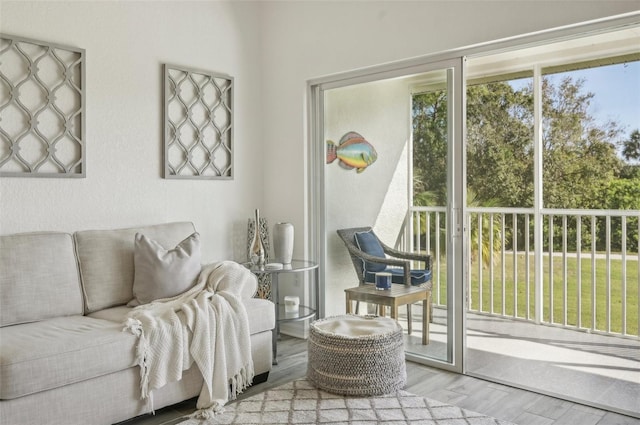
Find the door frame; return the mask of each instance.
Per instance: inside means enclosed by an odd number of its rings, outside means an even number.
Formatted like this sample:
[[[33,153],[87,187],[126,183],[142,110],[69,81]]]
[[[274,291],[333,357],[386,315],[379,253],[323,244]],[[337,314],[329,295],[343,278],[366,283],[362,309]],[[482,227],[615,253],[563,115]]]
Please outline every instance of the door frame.
[[[464,290],[465,274],[464,246],[465,242],[463,220],[466,201],[466,179],[464,133],[465,99],[464,56],[450,58],[424,58],[418,61],[411,61],[340,74],[317,81],[309,83],[309,131],[308,194],[315,194],[307,199],[310,240],[308,247],[310,256],[318,259],[321,265],[326,264],[327,251],[325,219],[327,215],[324,158],[326,157],[324,139],[324,92],[332,89],[388,79],[411,76],[438,70],[447,70],[447,88],[453,101],[449,103],[449,121],[448,136],[451,147],[448,151],[448,170],[447,185],[448,189],[447,258],[447,303],[452,307],[448,309],[447,346],[447,361],[428,358],[407,353],[407,359],[459,373],[463,372],[463,356],[465,332]],[[319,304],[320,317],[324,317],[325,307],[323,295]],[[319,268],[319,281],[325,283],[324,267]]]

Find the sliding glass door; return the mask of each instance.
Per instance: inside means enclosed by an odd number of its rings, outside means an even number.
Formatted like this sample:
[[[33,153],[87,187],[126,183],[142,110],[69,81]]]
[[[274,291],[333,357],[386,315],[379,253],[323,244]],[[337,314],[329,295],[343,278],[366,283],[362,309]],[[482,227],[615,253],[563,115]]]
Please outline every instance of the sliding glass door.
[[[436,361],[461,372],[461,357],[455,358],[461,346],[461,318],[458,313],[464,308],[460,301],[464,298],[462,290],[463,272],[462,207],[464,203],[464,146],[462,141],[464,100],[463,83],[455,78],[461,78],[462,67],[451,66],[426,73],[411,86],[411,143],[410,168],[412,176],[410,180],[409,239],[408,250],[429,253],[432,259],[432,302],[430,332],[430,343],[424,347],[411,338],[407,348],[408,356],[413,360],[424,362]]]
[[[324,288],[324,316],[336,315],[345,313],[344,289],[358,285],[358,277],[344,245],[335,232],[342,228],[371,226],[385,243],[400,250],[426,252],[431,255],[434,308],[430,309],[432,318],[425,318],[418,304],[410,310],[401,307],[400,322],[405,329],[405,345],[407,358],[461,372],[464,263],[463,257],[464,155],[463,135],[464,95],[463,58],[417,63],[392,70],[380,70],[353,74],[348,78],[338,77],[311,86],[313,143],[310,161],[313,171],[310,192],[317,194],[310,201],[310,208],[318,214],[312,218],[318,242],[315,246],[321,259]],[[436,89],[441,101],[437,108],[422,109],[417,97]],[[358,158],[350,157],[349,146],[360,142],[369,160],[359,165]],[[417,207],[427,192],[437,194],[437,203],[426,207]],[[437,155],[424,147],[435,140],[439,147]],[[375,306],[362,305],[359,312],[375,312]],[[421,338],[426,326],[430,342],[424,345]],[[409,334],[409,319],[413,325]],[[420,158],[412,164],[411,158]]]

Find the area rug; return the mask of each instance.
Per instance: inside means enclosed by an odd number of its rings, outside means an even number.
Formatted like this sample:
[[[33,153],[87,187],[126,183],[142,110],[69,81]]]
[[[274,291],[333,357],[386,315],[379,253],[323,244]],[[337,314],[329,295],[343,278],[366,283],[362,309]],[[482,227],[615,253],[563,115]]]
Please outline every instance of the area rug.
[[[371,425],[375,424],[408,425],[514,425],[507,422],[403,391],[384,396],[358,397],[340,396],[316,389],[309,381],[302,379],[266,391],[257,395],[228,404],[225,408],[225,412],[205,421],[186,420],[179,425],[204,424],[208,425],[223,424],[251,425],[256,424],[286,424],[305,425],[309,424],[342,425]]]

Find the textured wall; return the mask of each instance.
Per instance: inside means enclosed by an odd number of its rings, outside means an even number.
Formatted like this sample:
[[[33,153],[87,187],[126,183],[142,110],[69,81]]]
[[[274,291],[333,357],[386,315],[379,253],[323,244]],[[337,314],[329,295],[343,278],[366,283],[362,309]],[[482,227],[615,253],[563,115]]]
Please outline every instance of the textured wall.
[[[78,47],[86,49],[86,179],[2,178],[0,185],[0,233],[9,233],[40,230],[72,231],[81,229],[122,227],[178,220],[192,220],[202,235],[204,261],[228,258],[244,259],[247,219],[262,202],[262,166],[260,48],[259,40],[260,24],[257,4],[237,2],[36,2],[3,0],[0,6],[0,26],[3,33]],[[162,178],[163,126],[162,63],[167,63],[226,73],[235,76],[235,178],[231,181],[166,180]]]
[[[326,315],[344,314],[344,298],[343,289],[357,285],[357,279],[351,262],[335,231],[341,228],[371,225],[383,240],[392,246],[404,219],[407,208],[407,165],[406,148],[409,137],[409,124],[408,83],[404,80],[393,80],[331,90],[325,95],[325,139],[331,139],[337,144],[343,134],[349,131],[357,131],[369,141],[377,151],[378,159],[360,174],[353,170],[342,169],[338,159],[326,167],[327,211],[326,225],[328,241],[328,251],[326,269],[327,290],[326,295]]]

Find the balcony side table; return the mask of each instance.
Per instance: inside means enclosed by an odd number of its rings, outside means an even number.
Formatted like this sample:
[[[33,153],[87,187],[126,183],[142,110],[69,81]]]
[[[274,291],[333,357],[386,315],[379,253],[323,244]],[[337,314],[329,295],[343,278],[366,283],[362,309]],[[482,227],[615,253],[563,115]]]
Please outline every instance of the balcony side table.
[[[377,290],[375,285],[366,284],[356,287],[345,289],[346,301],[346,314],[352,314],[352,301],[366,302],[390,307],[392,318],[397,320],[398,316],[398,308],[403,305],[410,304],[421,301],[423,305],[423,322],[422,345],[429,345],[429,309],[431,297],[431,290],[418,286],[408,286],[396,284],[391,286],[390,290]],[[384,306],[381,310],[381,316],[384,316]]]
[[[298,260],[294,259],[290,264],[285,265],[280,269],[272,269],[256,266],[249,263],[243,263],[251,272],[257,275],[268,274],[272,275],[271,288],[271,299],[275,305],[275,318],[276,326],[273,332],[272,338],[273,354],[273,365],[277,364],[277,339],[279,335],[280,323],[292,321],[300,321],[316,317],[318,313],[319,293],[318,271],[319,267],[318,263],[306,260]],[[285,312],[285,306],[279,304],[279,275],[286,273],[302,273],[312,271],[314,288],[314,299],[310,306],[300,304],[299,308],[297,313],[293,313]]]

